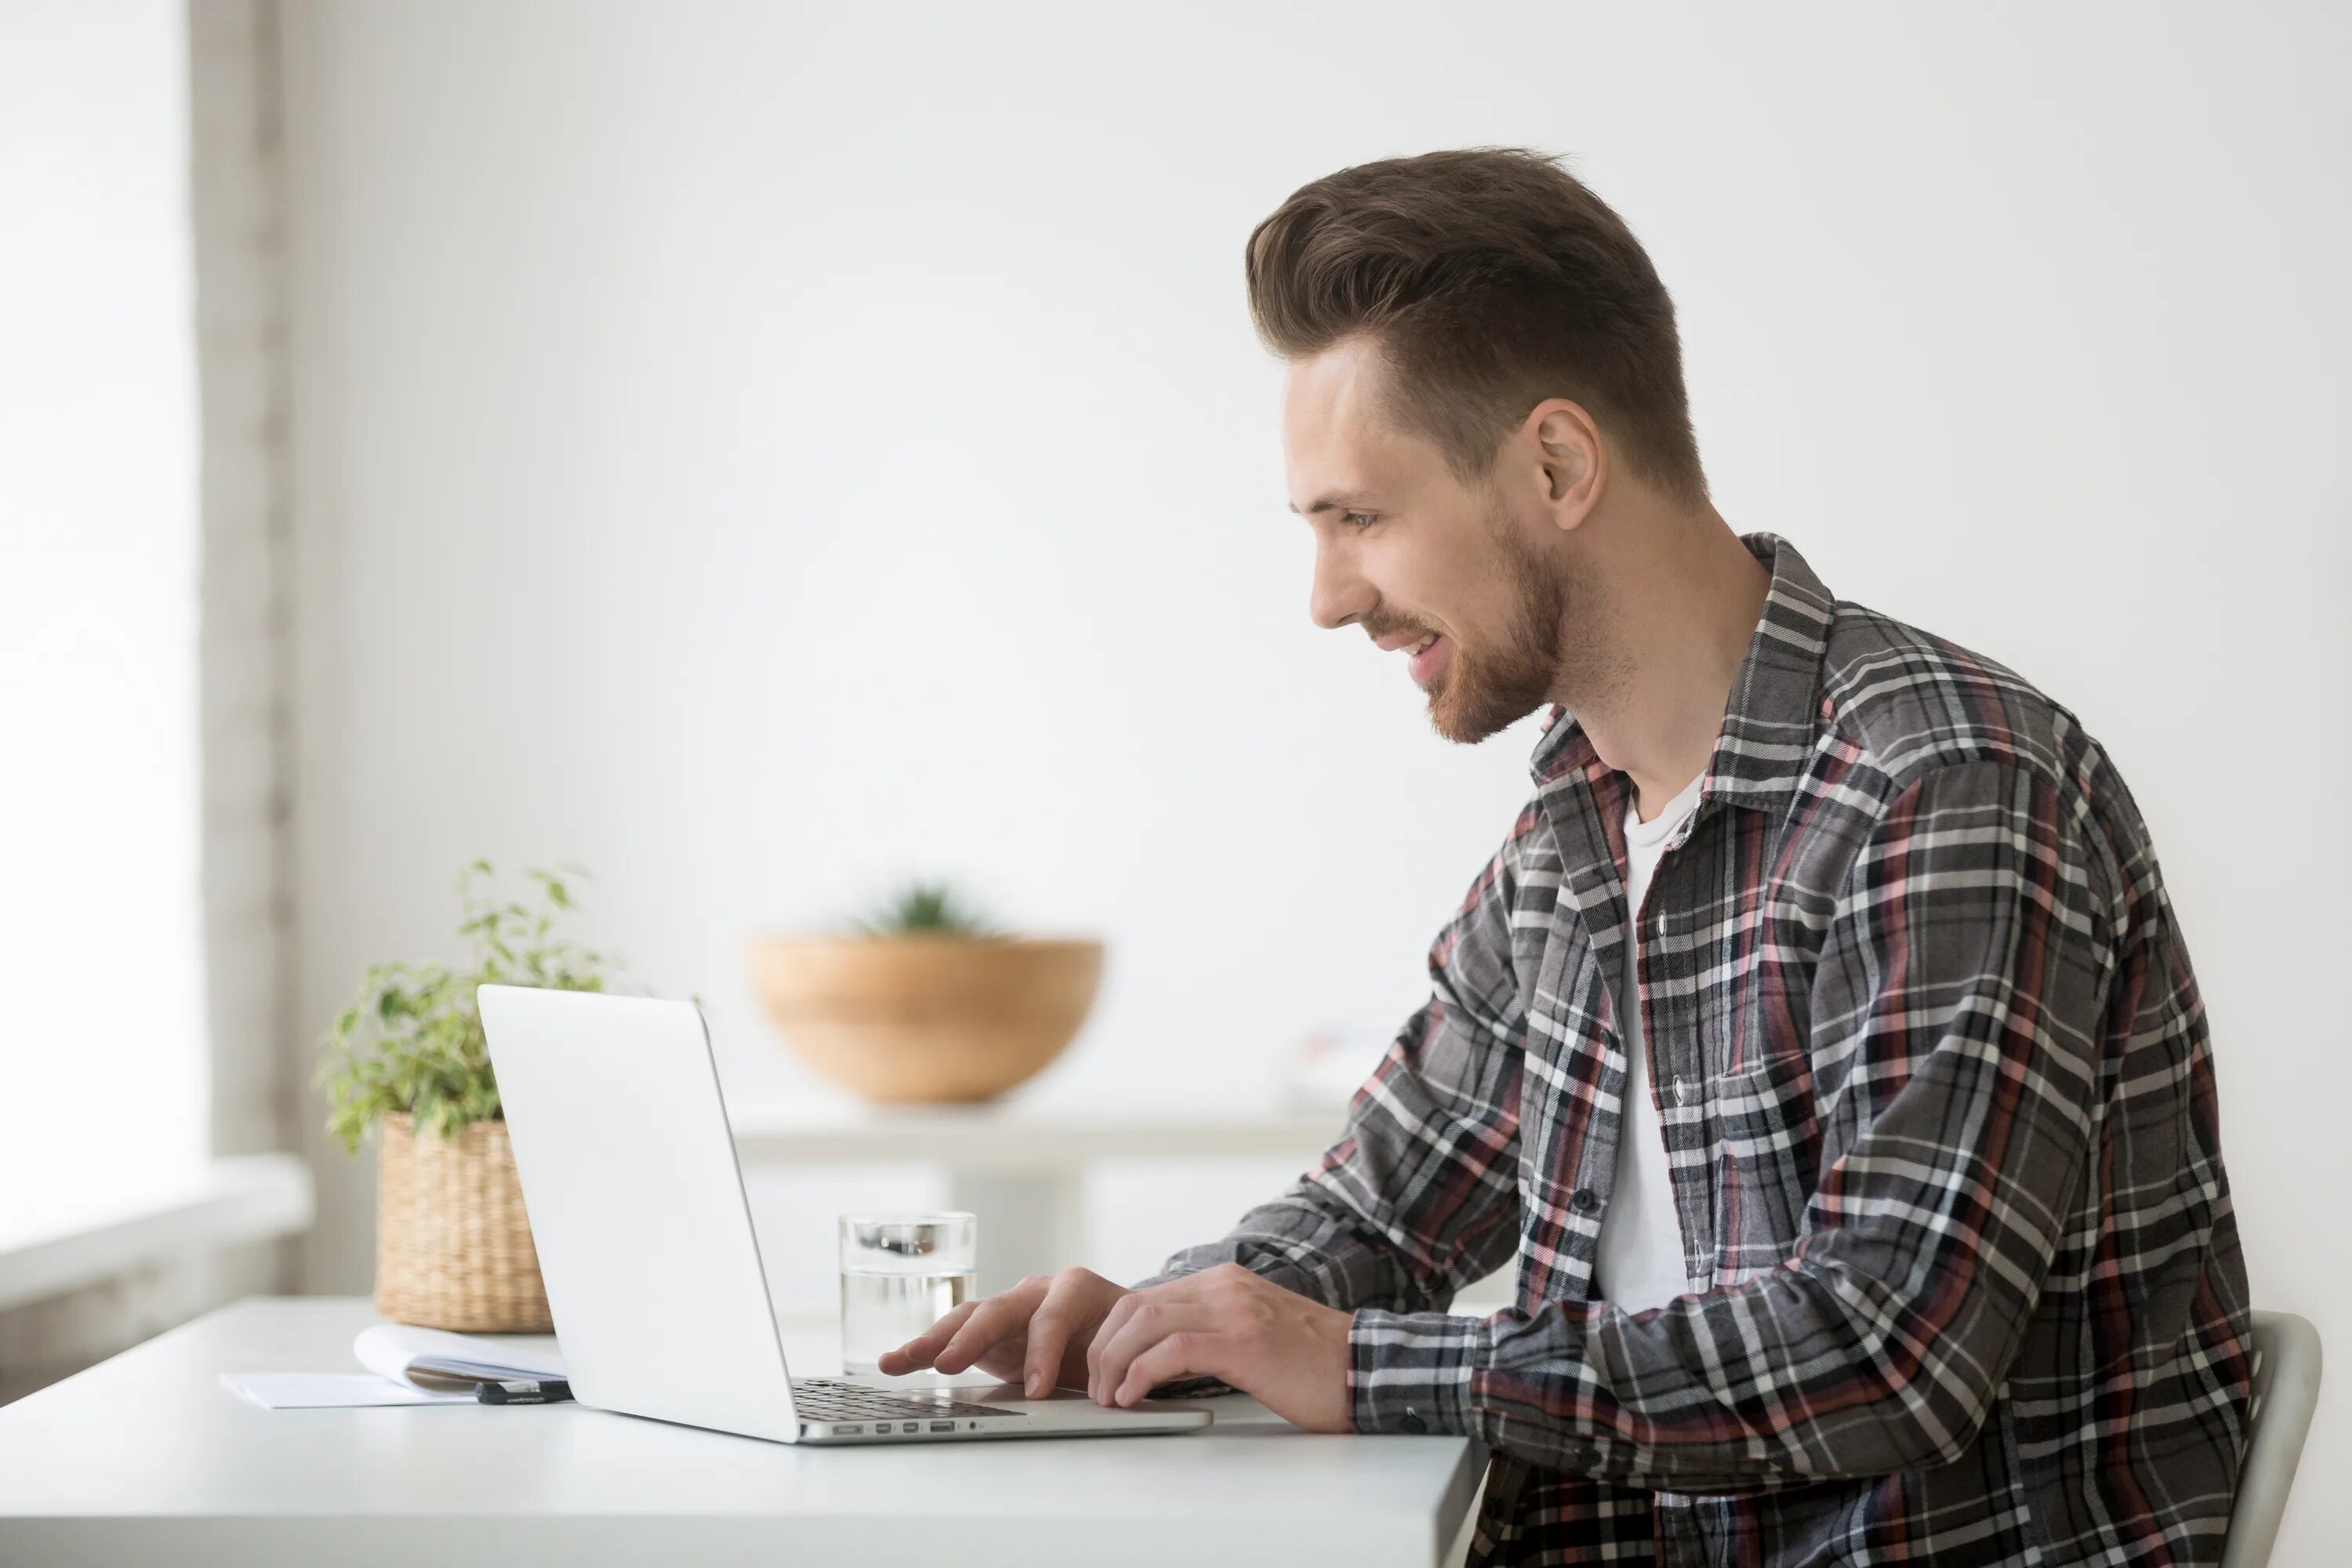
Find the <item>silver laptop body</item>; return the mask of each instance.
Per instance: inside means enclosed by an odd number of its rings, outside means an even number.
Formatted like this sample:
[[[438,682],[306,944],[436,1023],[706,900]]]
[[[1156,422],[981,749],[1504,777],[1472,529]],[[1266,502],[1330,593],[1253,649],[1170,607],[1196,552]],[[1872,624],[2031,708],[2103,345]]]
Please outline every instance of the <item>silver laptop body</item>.
[[[1028,1399],[1018,1383],[943,1389],[883,1389],[835,1379],[792,1379],[785,1362],[704,1018],[693,1003],[483,984],[477,995],[538,1258],[574,1399],[595,1408],[779,1441],[839,1444],[1192,1431],[1213,1424],[1209,1411],[1162,1401],[1108,1408],[1073,1389]]]

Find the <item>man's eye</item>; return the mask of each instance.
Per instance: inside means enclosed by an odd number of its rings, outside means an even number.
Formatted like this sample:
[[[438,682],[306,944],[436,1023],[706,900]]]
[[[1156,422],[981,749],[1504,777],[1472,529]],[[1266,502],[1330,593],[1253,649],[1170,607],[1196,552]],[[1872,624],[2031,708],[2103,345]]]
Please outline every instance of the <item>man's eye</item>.
[[[1344,514],[1344,521],[1359,528],[1367,527],[1377,520],[1376,514],[1362,512],[1349,512]]]

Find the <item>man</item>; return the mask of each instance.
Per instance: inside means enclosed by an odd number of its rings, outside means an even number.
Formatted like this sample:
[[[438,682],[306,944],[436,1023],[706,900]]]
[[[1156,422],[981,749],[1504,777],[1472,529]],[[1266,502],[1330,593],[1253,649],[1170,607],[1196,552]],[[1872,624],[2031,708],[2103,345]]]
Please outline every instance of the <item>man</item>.
[[[1316,530],[1313,618],[1403,648],[1444,738],[1475,743],[1549,701],[1530,801],[1427,955],[1433,991],[1351,1103],[1344,1136],[1289,1190],[1130,1290],[1078,1268],[960,1308],[880,1363],[887,1373],[927,1365],[1084,1387],[1102,1402],[1235,1387],[1317,1432],[1461,1432],[1494,1449],[1472,1560],[1516,1563],[2218,1563],[2248,1429],[2252,1328],[2200,1000],[2145,828],[2121,777],[2071,713],[1999,663],[1832,595],[1788,542],[1734,532],[1710,503],[1689,424],[1671,300],[1618,216],[1549,160],[1518,149],[1468,149],[1356,166],[1301,188],[1251,236],[1246,279],[1257,328],[1286,362],[1283,434],[1294,507]],[[1455,1292],[1517,1258],[1517,1305],[1485,1320],[1444,1312]]]

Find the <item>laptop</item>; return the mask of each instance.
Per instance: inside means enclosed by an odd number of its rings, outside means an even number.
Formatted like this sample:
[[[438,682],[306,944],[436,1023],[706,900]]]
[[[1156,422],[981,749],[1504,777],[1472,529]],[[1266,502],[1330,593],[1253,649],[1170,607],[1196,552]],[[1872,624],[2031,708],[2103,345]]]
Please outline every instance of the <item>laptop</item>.
[[[1210,1412],[1163,1401],[1106,1408],[1076,1389],[1029,1399],[1021,1384],[887,1390],[845,1380],[789,1375],[703,1015],[689,1002],[484,984],[477,997],[547,1296],[574,1400],[593,1408],[787,1443],[850,1444],[1185,1432],[1210,1426]]]

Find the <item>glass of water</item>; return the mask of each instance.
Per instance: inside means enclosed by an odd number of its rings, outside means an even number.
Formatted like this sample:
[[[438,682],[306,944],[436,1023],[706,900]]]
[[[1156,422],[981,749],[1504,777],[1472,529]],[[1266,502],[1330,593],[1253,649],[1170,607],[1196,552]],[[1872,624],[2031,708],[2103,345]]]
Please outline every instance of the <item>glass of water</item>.
[[[842,1215],[838,1219],[843,1366],[845,1374],[896,1385],[945,1381],[931,1369],[887,1378],[878,1372],[878,1355],[912,1339],[974,1294],[976,1262],[976,1216],[970,1212]]]

